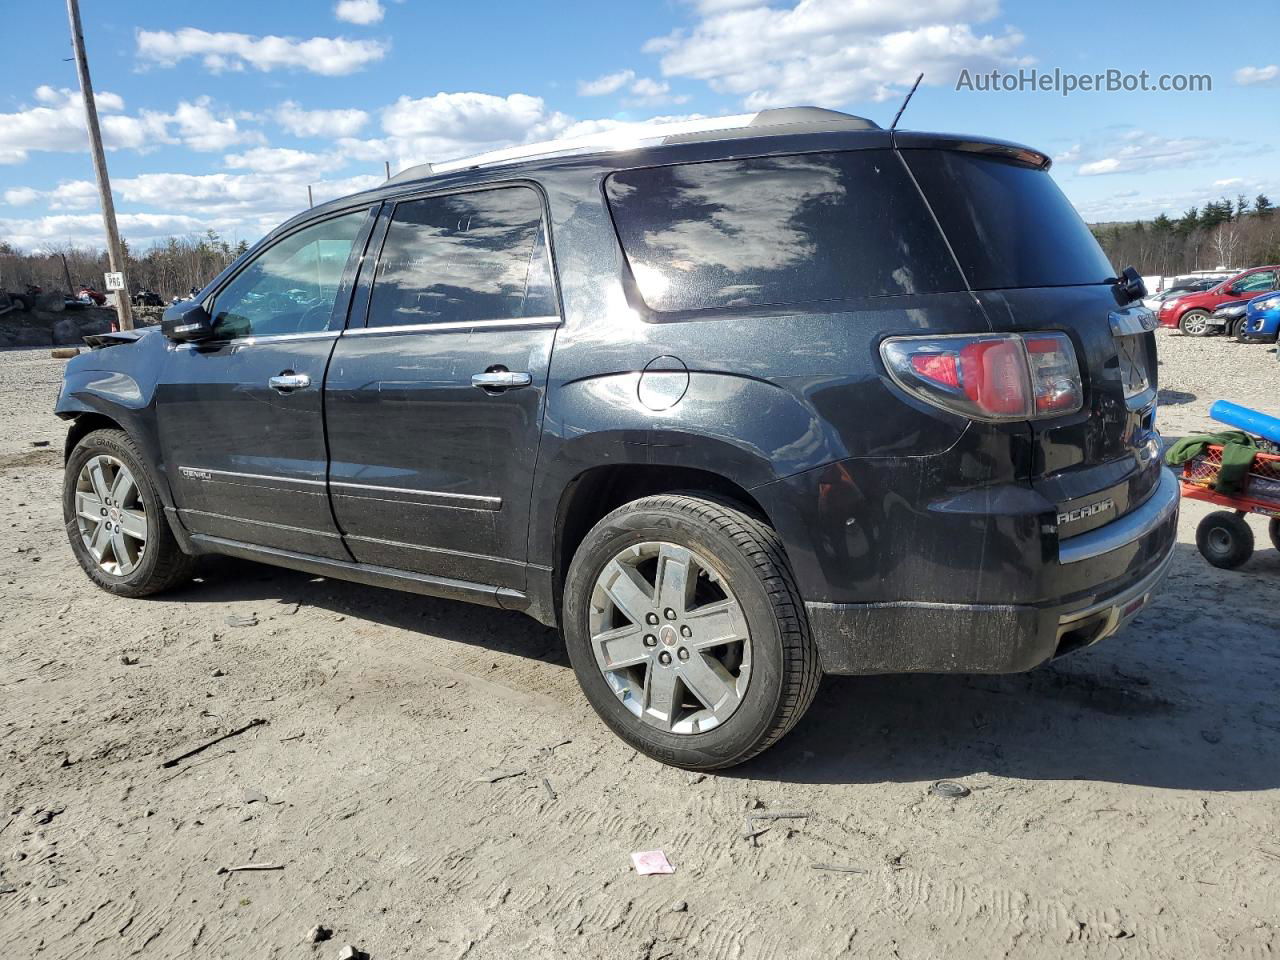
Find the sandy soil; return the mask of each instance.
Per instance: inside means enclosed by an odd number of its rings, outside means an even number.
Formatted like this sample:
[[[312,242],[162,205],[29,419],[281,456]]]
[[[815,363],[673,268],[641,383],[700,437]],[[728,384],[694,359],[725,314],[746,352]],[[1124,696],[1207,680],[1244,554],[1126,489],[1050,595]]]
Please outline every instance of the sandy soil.
[[[96,591],[77,569],[61,532],[58,503],[62,426],[49,414],[61,372],[45,350],[0,353],[0,476],[5,482],[0,530],[0,941],[9,957],[336,957],[350,943],[373,956],[469,958],[1104,957],[1271,957],[1280,951],[1280,562],[1258,522],[1259,553],[1237,573],[1209,568],[1192,545],[1201,506],[1186,504],[1175,565],[1160,602],[1119,638],[1030,674],[1006,677],[828,678],[804,723],[764,757],[724,776],[692,776],[642,759],[607,733],[584,704],[556,635],[519,615],[338,583],[245,563],[209,562],[200,583],[154,601],[122,601]],[[1161,334],[1166,433],[1176,436],[1207,425],[1206,406],[1220,396],[1277,410],[1275,349]],[[678,869],[673,876],[637,877],[628,854],[661,847]],[[171,768],[162,762],[255,719],[268,721]],[[927,788],[945,777],[973,790],[964,800],[936,799]],[[756,838],[742,836],[748,813],[791,811],[808,817],[755,822]],[[283,870],[219,874],[219,869],[257,861]],[[317,923],[335,934],[317,947],[303,941]]]

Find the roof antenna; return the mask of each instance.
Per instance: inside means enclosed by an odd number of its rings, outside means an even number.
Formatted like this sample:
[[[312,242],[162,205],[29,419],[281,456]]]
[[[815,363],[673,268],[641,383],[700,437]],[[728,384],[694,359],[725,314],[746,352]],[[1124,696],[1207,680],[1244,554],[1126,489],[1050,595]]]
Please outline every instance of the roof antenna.
[[[897,112],[889,129],[891,133],[895,131],[898,122],[923,78],[923,71],[917,77],[911,89],[908,93],[902,105]]]

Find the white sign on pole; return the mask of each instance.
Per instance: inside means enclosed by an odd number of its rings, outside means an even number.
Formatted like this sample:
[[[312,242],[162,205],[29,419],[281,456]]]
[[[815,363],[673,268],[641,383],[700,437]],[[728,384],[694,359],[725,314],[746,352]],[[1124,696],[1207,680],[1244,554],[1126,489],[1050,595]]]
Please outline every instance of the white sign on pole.
[[[124,274],[121,272],[108,272],[104,274],[106,291],[110,292],[123,290],[125,286],[124,279]]]

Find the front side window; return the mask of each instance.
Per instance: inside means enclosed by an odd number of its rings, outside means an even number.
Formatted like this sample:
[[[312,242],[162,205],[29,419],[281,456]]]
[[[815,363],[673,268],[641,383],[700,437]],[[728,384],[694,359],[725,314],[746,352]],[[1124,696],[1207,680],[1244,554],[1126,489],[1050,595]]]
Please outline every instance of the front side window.
[[[213,311],[215,339],[222,339],[312,332],[325,329],[331,318],[341,278],[356,238],[368,214],[362,210],[313,224],[292,234],[268,248],[249,264],[215,297]]]
[[[651,310],[664,312],[890,296],[964,289],[963,282],[925,205],[897,157],[889,150],[858,151],[717,161],[621,171],[607,178],[607,197],[618,235],[642,297]]]
[[[1266,291],[1273,289],[1276,279],[1276,271],[1258,271],[1247,275],[1233,286],[1233,290],[1237,293],[1244,293]]]
[[[516,186],[403,201],[396,206],[379,262],[369,308],[368,327],[433,323],[461,323],[551,316],[556,313],[540,195],[530,187]]]

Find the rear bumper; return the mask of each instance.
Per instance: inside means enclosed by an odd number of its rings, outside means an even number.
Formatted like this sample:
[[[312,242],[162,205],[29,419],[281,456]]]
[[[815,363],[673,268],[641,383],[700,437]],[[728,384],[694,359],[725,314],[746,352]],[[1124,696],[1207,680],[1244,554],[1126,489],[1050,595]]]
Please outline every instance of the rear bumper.
[[[1065,580],[1076,583],[1093,567],[1100,575],[1089,587],[1049,602],[1007,605],[901,601],[886,603],[805,603],[811,628],[825,672],[836,674],[923,673],[1010,673],[1024,671],[1114,634],[1144,608],[1167,571],[1175,546],[1179,501],[1178,482],[1171,472],[1162,469],[1158,487],[1142,505],[1111,524],[1063,541],[1052,564]],[[1123,576],[1109,575],[1123,563]]]

